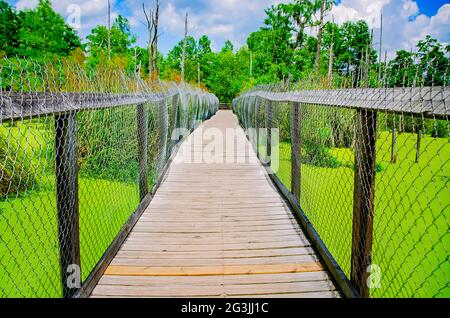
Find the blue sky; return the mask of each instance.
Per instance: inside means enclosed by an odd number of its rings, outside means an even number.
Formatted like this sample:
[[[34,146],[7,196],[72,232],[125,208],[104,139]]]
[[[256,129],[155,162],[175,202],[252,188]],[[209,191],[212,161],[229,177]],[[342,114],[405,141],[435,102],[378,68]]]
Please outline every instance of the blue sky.
[[[196,37],[206,34],[213,40],[213,50],[220,50],[226,40],[230,39],[237,47],[243,46],[248,35],[260,27],[264,18],[264,9],[271,5],[283,2],[290,2],[287,0],[160,0],[161,6],[161,27],[160,48],[163,53],[167,53],[183,36],[184,27],[183,16],[187,10],[190,16],[190,34]],[[450,0],[340,0],[333,9],[332,14],[337,23],[342,23],[347,20],[365,19],[373,30],[377,40],[379,32],[380,13],[383,13],[384,29],[384,47],[389,53],[389,57],[393,56],[395,51],[399,49],[414,49],[415,43],[429,33],[444,43],[450,43]],[[107,0],[53,0],[54,8],[70,22],[74,12],[80,12],[81,24],[77,30],[82,37],[86,36],[93,27],[98,24],[106,24],[106,16]],[[144,1],[149,8],[155,0],[110,0],[113,4],[113,15],[121,14],[129,18],[133,31],[138,36],[138,45],[146,46],[146,31],[143,23],[145,20],[141,7]],[[7,0],[10,4],[15,5],[19,8],[27,8],[36,6],[37,0]],[[307,32],[313,34],[317,31],[312,29]],[[330,14],[327,18],[332,19]]]

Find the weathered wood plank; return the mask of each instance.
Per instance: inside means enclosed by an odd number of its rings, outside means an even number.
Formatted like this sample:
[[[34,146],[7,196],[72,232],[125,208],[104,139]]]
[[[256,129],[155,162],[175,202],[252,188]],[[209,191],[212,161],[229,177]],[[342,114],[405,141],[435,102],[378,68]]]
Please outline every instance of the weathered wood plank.
[[[222,275],[236,275],[259,274],[293,273],[302,272],[308,272],[323,271],[323,266],[317,262],[304,263],[286,264],[279,263],[281,264],[235,265],[211,266],[165,266],[161,267],[157,266],[132,266],[110,265],[105,272],[106,275],[131,276],[199,276]]]

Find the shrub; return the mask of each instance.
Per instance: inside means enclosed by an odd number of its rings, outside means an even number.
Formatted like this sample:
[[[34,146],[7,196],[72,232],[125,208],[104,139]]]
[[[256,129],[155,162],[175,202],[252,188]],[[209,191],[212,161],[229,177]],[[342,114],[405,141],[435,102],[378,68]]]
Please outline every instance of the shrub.
[[[1,134],[0,137],[0,200],[5,198],[8,195],[19,193],[19,194],[27,190],[30,183],[34,183],[35,177],[31,171],[28,161],[25,158],[24,152],[16,145],[8,144],[8,143]]]

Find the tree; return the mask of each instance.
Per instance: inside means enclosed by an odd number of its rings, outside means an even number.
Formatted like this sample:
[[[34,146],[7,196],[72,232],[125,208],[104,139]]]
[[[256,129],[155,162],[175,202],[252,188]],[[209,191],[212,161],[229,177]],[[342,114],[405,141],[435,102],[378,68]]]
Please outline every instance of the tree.
[[[399,50],[396,54],[396,57],[391,61],[388,64],[387,85],[393,87],[400,87],[412,85],[413,83],[416,72],[416,68],[414,64],[414,53],[403,50]]]
[[[199,39],[198,44],[198,48],[199,54],[200,56],[204,56],[211,53],[212,52],[211,45],[211,40],[205,35],[204,35]]]
[[[148,36],[147,50],[148,52],[148,73],[151,80],[153,79],[153,75],[156,70],[156,63],[158,51],[158,42],[159,32],[158,34],[159,26],[159,21],[160,9],[159,0],[156,0],[156,6],[154,11],[150,9],[148,14],[145,8],[145,3],[142,4],[142,8],[146,19]]]
[[[318,23],[317,45],[315,63],[315,75],[317,80],[319,76],[320,59],[321,55],[321,51],[322,39],[324,23],[323,24],[324,18],[326,13],[331,10],[334,2],[334,0],[319,0],[320,6],[320,17]]]
[[[236,95],[241,92],[245,84],[248,79],[248,75],[247,71],[248,67],[249,52],[248,48],[244,47],[234,54],[228,46],[228,49],[223,50],[217,54],[212,66],[215,71],[210,76],[205,79],[206,86],[215,93],[221,102],[231,102]]]
[[[295,2],[287,4],[282,4],[278,5],[281,12],[295,24],[295,28],[293,27],[296,33],[295,38],[296,38],[295,45],[297,48],[302,46],[304,42],[305,38],[305,29],[314,25],[314,14],[319,10],[321,5],[321,1],[309,0],[296,0]]]
[[[426,38],[418,42],[417,47],[418,48],[417,57],[419,60],[420,73],[421,78],[419,79],[423,85],[428,86],[446,85],[449,81],[450,73],[449,74],[450,68],[448,55],[449,53],[449,46],[445,47],[446,52],[445,53],[443,45],[429,35]]]
[[[188,12],[186,12],[185,21],[185,28],[183,46],[182,51],[181,70],[181,80],[184,81],[185,81],[185,69],[186,55],[187,43],[188,25]]]
[[[2,51],[7,55],[13,55],[17,53],[17,49],[19,45],[19,19],[17,13],[4,0],[0,0],[0,56]]]
[[[341,44],[335,49],[337,63],[342,74],[347,75],[353,75],[353,85],[357,86],[360,82],[362,78],[363,66],[365,62],[366,53],[371,43],[371,34],[367,22],[360,20],[356,22],[345,22],[340,28],[340,36]],[[376,51],[370,48],[370,63],[376,62]]]
[[[128,20],[124,17],[119,15],[113,23],[110,33],[110,38],[111,54],[122,55],[129,53],[132,44],[136,43],[136,38],[132,34]],[[87,42],[88,49],[91,54],[91,62],[97,65],[102,54],[108,55],[108,29],[104,26],[100,25],[95,27],[87,37],[88,43]]]
[[[229,40],[226,40],[223,49],[222,47],[222,52],[232,52],[234,51],[234,47],[233,43]]]
[[[265,10],[267,16],[264,21],[264,26],[258,31],[251,33],[247,40],[247,44],[253,55],[253,70],[252,74],[255,79],[256,83],[262,83],[278,81],[292,73],[294,66],[294,44],[291,40],[293,36],[293,28],[289,17],[282,11],[280,6],[273,6]]]
[[[81,42],[75,31],[71,27],[67,25],[62,17],[54,11],[49,0],[39,0],[38,7],[34,10],[26,10],[19,12],[19,22],[20,26],[19,33],[19,43],[18,54],[25,57],[31,57],[38,58],[50,54],[54,54],[62,56],[66,56],[76,48],[81,46]]]

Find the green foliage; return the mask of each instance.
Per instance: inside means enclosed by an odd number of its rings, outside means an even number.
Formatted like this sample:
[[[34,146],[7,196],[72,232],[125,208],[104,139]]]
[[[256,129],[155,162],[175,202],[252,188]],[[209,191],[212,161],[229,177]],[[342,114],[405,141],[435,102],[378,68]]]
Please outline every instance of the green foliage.
[[[26,158],[24,151],[19,147],[21,146],[9,143],[4,136],[0,134],[0,200],[6,197],[7,194],[16,194],[27,190],[30,183],[34,182],[35,178],[29,165],[29,161],[25,160]]]
[[[388,63],[387,76],[389,86],[393,87],[424,86],[430,86],[447,85],[450,80],[450,60],[448,56],[450,52],[449,47],[445,47],[435,39],[428,35],[425,39],[421,40],[417,43],[417,52],[413,53],[402,50],[398,51],[396,57]]]
[[[448,193],[448,177],[450,173],[450,163],[445,156],[450,150],[450,144],[447,138],[443,139],[423,136],[423,149],[428,150],[422,156],[419,163],[415,163],[415,152],[410,150],[415,148],[416,136],[406,133],[398,136],[398,160],[396,164],[390,163],[391,137],[388,132],[383,132],[377,140],[376,147],[377,158],[374,206],[374,237],[373,262],[381,267],[385,273],[381,278],[381,288],[371,288],[371,297],[450,297],[446,279],[448,272],[448,225],[445,208],[450,204]],[[300,204],[325,244],[347,276],[350,276],[354,172],[354,155],[351,149],[330,149],[331,153],[342,163],[341,167],[331,169],[302,163],[301,180],[302,188]],[[290,189],[291,153],[291,144],[280,144],[285,151],[280,152],[280,165],[277,176]],[[392,182],[400,182],[400,186],[394,186]],[[394,287],[392,280],[397,282]]]
[[[133,183],[137,177],[137,146],[135,142],[136,138],[135,113],[134,108],[118,108],[88,112],[82,112],[78,114],[78,161],[80,168],[80,174],[85,177],[113,180]]]
[[[328,148],[323,145],[319,143],[315,143],[310,139],[303,143],[302,156],[302,162],[318,167],[337,168],[341,165],[337,158],[333,156],[330,152]]]
[[[16,50],[19,45],[19,40],[18,36],[19,28],[19,19],[17,13],[4,0],[0,0],[0,57],[2,52],[8,55],[12,55],[16,53]]]
[[[134,70],[135,65],[140,63],[148,67],[148,52],[144,49],[139,49],[139,53],[130,47],[136,42],[136,37],[131,32],[129,21],[121,15],[119,15],[114,22],[111,28],[110,36],[111,50],[111,56],[116,56],[125,60],[125,67],[131,68],[131,64]],[[87,48],[90,54],[89,63],[92,66],[98,66],[102,60],[108,57],[108,27],[100,25],[95,27],[87,37]],[[135,62],[135,56],[140,59]]]
[[[76,48],[81,46],[80,40],[76,33],[71,27],[67,25],[62,17],[54,11],[49,0],[39,0],[38,7],[34,10],[28,10],[20,11],[18,15],[19,23],[19,45],[16,52],[20,56],[38,58],[42,56],[55,54],[61,56],[66,56]]]

